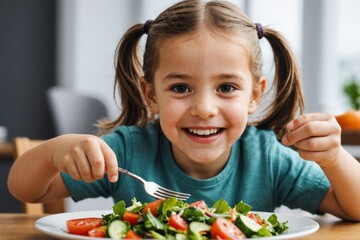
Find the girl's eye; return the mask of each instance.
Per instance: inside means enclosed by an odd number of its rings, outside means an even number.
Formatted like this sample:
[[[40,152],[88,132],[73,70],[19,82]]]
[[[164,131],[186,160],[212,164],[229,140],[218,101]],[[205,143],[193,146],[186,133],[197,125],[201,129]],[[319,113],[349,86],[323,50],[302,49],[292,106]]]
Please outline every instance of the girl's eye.
[[[184,85],[175,85],[177,86],[173,86],[172,89],[174,92],[179,93],[186,93],[190,91],[189,88]]]
[[[227,84],[220,86],[218,90],[219,92],[226,93],[231,92],[235,90],[234,86]]]

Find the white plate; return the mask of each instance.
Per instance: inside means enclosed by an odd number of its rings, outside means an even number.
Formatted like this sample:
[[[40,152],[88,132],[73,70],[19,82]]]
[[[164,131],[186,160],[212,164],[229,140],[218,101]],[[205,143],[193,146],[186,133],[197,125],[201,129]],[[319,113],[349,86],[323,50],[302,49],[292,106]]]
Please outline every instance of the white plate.
[[[66,221],[72,219],[90,217],[101,217],[102,214],[107,214],[113,212],[108,210],[102,211],[94,211],[72,212],[51,215],[38,219],[35,223],[36,229],[45,234],[56,238],[63,239],[84,239],[88,240],[93,238],[85,236],[74,235],[67,232]],[[276,213],[277,217],[280,222],[288,221],[289,228],[287,232],[280,235],[271,237],[253,238],[254,239],[271,240],[286,239],[297,238],[308,235],[315,232],[319,229],[319,225],[316,221],[304,217],[296,216],[290,214],[286,214]],[[264,212],[258,212],[262,218],[267,218],[273,213]]]

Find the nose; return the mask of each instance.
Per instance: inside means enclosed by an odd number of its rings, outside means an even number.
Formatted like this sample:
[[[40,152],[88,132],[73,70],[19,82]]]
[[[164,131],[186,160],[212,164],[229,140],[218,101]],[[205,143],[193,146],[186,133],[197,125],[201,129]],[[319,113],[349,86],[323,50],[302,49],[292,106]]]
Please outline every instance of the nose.
[[[216,104],[216,96],[210,93],[205,93],[207,94],[199,94],[195,96],[191,107],[191,114],[200,118],[208,118],[214,116],[218,114],[218,108]]]

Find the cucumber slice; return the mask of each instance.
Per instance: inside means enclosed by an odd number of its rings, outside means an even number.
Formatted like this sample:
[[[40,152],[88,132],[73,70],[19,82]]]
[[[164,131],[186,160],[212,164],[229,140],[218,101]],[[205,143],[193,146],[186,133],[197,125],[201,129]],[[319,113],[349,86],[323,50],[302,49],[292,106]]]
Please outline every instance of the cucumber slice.
[[[123,221],[119,220],[113,220],[108,226],[107,231],[108,235],[110,238],[119,239],[125,238],[126,235],[130,228],[128,224]]]
[[[197,240],[201,240],[203,239],[202,236],[205,232],[209,232],[211,227],[211,226],[201,222],[191,222],[189,226],[189,238],[192,239]]]
[[[178,233],[175,235],[175,239],[178,240],[188,240],[188,237],[184,234]]]
[[[235,221],[235,225],[248,237],[253,235],[259,231],[262,227],[260,225],[250,218],[242,214],[240,214],[240,215]]]

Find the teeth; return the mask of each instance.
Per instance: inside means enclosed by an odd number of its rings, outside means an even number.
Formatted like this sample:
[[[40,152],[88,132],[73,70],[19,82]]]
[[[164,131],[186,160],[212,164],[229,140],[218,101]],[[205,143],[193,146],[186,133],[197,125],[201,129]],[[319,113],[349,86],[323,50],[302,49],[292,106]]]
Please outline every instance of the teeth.
[[[215,134],[220,130],[216,129],[189,129],[189,132],[193,134],[204,136],[205,134],[205,136],[208,135]]]

